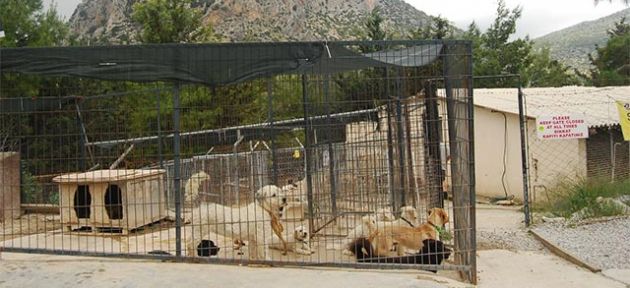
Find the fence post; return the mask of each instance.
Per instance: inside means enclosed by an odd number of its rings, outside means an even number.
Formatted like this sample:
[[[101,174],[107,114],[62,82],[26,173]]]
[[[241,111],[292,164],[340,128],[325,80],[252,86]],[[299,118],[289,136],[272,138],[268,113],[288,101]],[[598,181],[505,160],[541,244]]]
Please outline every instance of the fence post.
[[[273,101],[273,87],[272,78],[268,78],[267,82],[268,109],[268,121],[271,127],[270,131],[271,137],[271,143],[272,165],[272,181],[273,185],[281,186],[285,185],[279,185],[278,180],[278,169],[276,156],[275,137],[276,133],[274,127]]]
[[[529,190],[528,176],[529,172],[528,161],[528,157],[526,139],[526,118],[524,114],[524,105],[523,103],[524,99],[520,82],[520,77],[519,75],[518,99],[520,126],[521,149],[522,165],[522,169],[523,183],[525,224],[526,226],[530,226],[530,218],[529,195]]]
[[[305,156],[305,175],[307,186],[307,195],[309,218],[309,231],[313,236],[314,229],[314,225],[313,221],[314,219],[313,198],[311,170],[311,154],[310,156],[311,142],[310,135],[312,128],[309,123],[308,104],[308,93],[307,76],[303,73],[302,78],[303,106],[304,120],[305,142],[304,154]]]
[[[396,77],[397,98],[396,103],[396,118],[397,146],[398,152],[400,188],[400,193],[399,197],[395,203],[395,208],[397,212],[399,208],[405,205],[405,198],[407,190],[405,184],[405,140],[403,128],[402,93],[403,95],[402,86],[402,75],[403,71],[400,67],[398,77]]]
[[[181,257],[182,252],[181,241],[182,215],[181,206],[181,170],[180,147],[180,83],[178,82],[174,85],[173,92],[173,125],[174,129],[173,133],[174,167],[174,180],[173,178],[174,186],[175,204],[176,222],[176,256]]]
[[[327,122],[328,148],[328,161],[329,171],[331,194],[331,201],[333,217],[337,217],[337,191],[336,186],[334,153],[333,149],[332,144],[331,130],[333,129],[331,117],[329,92],[329,88],[330,75],[326,73],[324,81],[324,93],[326,105]]]
[[[156,95],[157,101],[156,107],[157,111],[157,121],[158,151],[159,163],[160,169],[164,169],[163,145],[162,137],[161,124],[161,90],[159,90]]]
[[[388,163],[388,181],[389,183],[388,188],[390,196],[390,204],[392,208],[393,212],[397,212],[398,209],[395,204],[396,200],[394,185],[394,163],[393,146],[392,142],[393,140],[391,118],[392,117],[391,113],[392,105],[390,99],[389,75],[389,71],[385,67],[385,77],[386,81],[385,92],[385,96],[387,103],[386,110],[387,108],[387,151],[388,155],[387,159]]]
[[[470,269],[467,275],[468,279],[471,283],[476,284],[476,269],[475,224],[474,153],[473,141],[474,137],[473,116],[474,111],[472,93],[472,62],[459,63],[456,58],[459,53],[466,53],[470,57],[471,52],[470,46],[466,46],[466,52],[458,51],[457,46],[445,46],[443,60],[447,109],[448,129],[451,161],[453,201],[455,253],[455,263],[468,266]],[[467,93],[463,95],[462,88],[467,88]]]

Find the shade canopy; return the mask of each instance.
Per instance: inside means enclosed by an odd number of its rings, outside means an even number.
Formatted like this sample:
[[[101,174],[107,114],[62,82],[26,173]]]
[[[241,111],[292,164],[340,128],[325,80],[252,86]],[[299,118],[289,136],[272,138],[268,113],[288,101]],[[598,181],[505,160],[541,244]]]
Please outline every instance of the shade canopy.
[[[0,67],[2,72],[13,72],[38,75],[84,77],[105,80],[117,80],[139,82],[161,81],[202,84],[210,86],[225,85],[268,76],[299,73],[306,74],[315,73],[319,74],[334,73],[376,67],[420,67],[431,63],[439,57],[442,46],[441,42],[429,42],[420,45],[418,41],[399,41],[398,48],[384,49],[377,52],[361,54],[348,47],[359,46],[348,42],[245,43],[199,44],[167,44],[116,46],[70,47],[22,48],[2,48]],[[384,47],[370,42],[362,42],[375,47]]]

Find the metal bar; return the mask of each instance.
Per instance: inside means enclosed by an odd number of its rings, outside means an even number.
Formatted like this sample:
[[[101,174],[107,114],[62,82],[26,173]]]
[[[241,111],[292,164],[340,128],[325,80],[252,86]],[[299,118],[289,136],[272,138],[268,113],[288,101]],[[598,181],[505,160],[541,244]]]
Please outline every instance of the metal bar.
[[[225,133],[229,131],[249,129],[268,129],[280,126],[291,126],[299,124],[305,120],[297,118],[298,119],[293,119],[278,121],[272,123],[268,122],[244,125],[225,128],[203,130],[190,132],[180,133],[182,137],[201,135],[213,133]],[[124,139],[104,141],[92,142],[86,143],[86,146],[122,144],[133,142],[135,143],[156,140],[161,138],[157,136],[148,136],[146,137],[140,137]],[[378,112],[378,109],[369,109],[357,111],[338,113],[329,116],[333,118],[339,118],[356,116]],[[322,120],[326,120],[327,115],[321,115],[310,117],[310,121]],[[162,137],[164,138],[170,138],[174,137],[174,134],[169,134]]]
[[[237,141],[233,144],[233,156],[234,162],[235,178],[235,182],[234,186],[236,190],[235,192],[236,194],[236,204],[240,206],[240,176],[238,156],[238,145],[244,140],[244,136],[240,135],[240,130],[238,130],[238,137]]]
[[[396,211],[401,207],[405,205],[405,195],[407,191],[405,184],[405,140],[403,128],[402,94],[403,94],[402,88],[401,77],[403,72],[401,68],[398,72],[400,73],[396,79],[397,94],[396,103],[396,128],[397,136],[399,169],[400,187],[400,193],[398,201],[394,208]]]
[[[304,73],[302,76],[302,85],[304,122],[305,140],[305,146],[304,150],[305,160],[305,175],[307,186],[307,195],[309,218],[309,231],[313,236],[314,222],[313,192],[312,186],[311,163],[311,142],[310,135],[312,128],[309,123],[308,108],[308,88],[307,77]]]
[[[472,284],[477,285],[478,280],[477,271],[477,264],[476,259],[477,252],[476,231],[476,191],[475,156],[475,145],[474,141],[475,137],[474,128],[474,80],[472,76],[473,72],[472,47],[470,41],[465,47],[468,61],[465,68],[468,76],[464,78],[467,83],[468,93],[467,97],[468,109],[468,117],[469,155],[469,197],[469,219],[469,223],[471,231],[469,241],[471,242],[470,249],[470,267],[469,271]]]
[[[181,86],[180,83],[176,83],[173,88],[173,126],[174,131],[173,135],[174,159],[174,177],[173,181],[174,185],[175,206],[176,220],[176,257],[182,257],[182,221],[181,184],[181,178],[180,139],[180,90]]]
[[[157,97],[157,121],[158,153],[160,169],[164,169],[164,162],[163,147],[163,143],[161,127],[161,103],[160,105],[161,99],[161,91],[158,90]]]
[[[455,87],[462,79],[456,78],[457,76],[452,74],[452,69],[449,56],[444,56],[443,59],[445,88],[447,107],[449,143],[450,144],[452,180],[454,219],[453,218],[455,237],[455,263],[463,265],[472,265],[472,258],[477,256],[469,254],[472,250],[472,242],[470,238],[476,236],[471,234],[470,225],[471,216],[470,211],[471,206],[470,199],[469,181],[470,173],[466,173],[470,167],[468,162],[471,152],[466,140],[469,136],[470,131],[463,131],[468,123],[463,121],[469,121],[467,117],[468,112],[472,103],[462,103],[458,96],[453,93]],[[474,282],[473,274],[469,273],[467,277],[469,281]],[[450,55],[452,47],[445,47],[447,50],[446,55]],[[467,104],[466,110],[462,110],[461,104]]]
[[[80,141],[81,153],[82,159],[79,161],[83,162],[83,163],[79,169],[84,170],[86,165],[85,164],[86,150],[88,154],[89,153],[90,160],[90,164],[94,166],[94,159],[93,154],[90,148],[87,147],[88,142],[89,144],[89,139],[88,139],[86,130],[82,117],[80,108],[78,102],[76,102],[75,105],[77,116],[78,125],[80,129],[81,135]]]
[[[328,161],[330,182],[331,192],[331,197],[332,215],[338,215],[337,206],[337,191],[335,175],[335,168],[334,153],[332,143],[331,130],[333,130],[332,121],[330,114],[331,110],[330,103],[329,91],[330,79],[330,75],[326,73],[324,81],[324,93],[326,106],[327,122],[327,133],[328,137],[327,141],[328,147]]]
[[[520,133],[522,165],[523,189],[524,205],[525,223],[526,227],[530,225],[529,191],[528,174],[529,176],[528,156],[526,142],[526,130],[525,121],[527,121],[524,112],[524,97],[522,92],[522,88],[520,84],[521,80],[519,76],[518,99],[520,126]]]
[[[268,108],[268,117],[267,121],[272,128],[270,134],[271,132],[271,144],[272,166],[272,181],[273,185],[279,185],[278,180],[278,167],[277,162],[275,144],[276,144],[275,137],[276,139],[276,134],[273,128],[275,124],[274,122],[273,103],[273,87],[272,78],[269,78],[267,81]]]
[[[122,162],[127,155],[132,151],[135,146],[136,145],[132,143],[124,152],[124,153],[117,158],[114,163],[111,164],[109,168],[110,170],[113,169],[117,168],[120,163],[121,162]]]
[[[386,107],[387,111],[387,135],[388,175],[388,181],[389,183],[388,188],[390,196],[390,204],[394,213],[397,208],[395,206],[395,195],[396,191],[394,188],[394,169],[393,140],[391,118],[392,118],[391,111],[392,107],[390,99],[389,78],[388,76],[389,72],[385,67],[386,86],[385,93],[386,93],[387,105]]]

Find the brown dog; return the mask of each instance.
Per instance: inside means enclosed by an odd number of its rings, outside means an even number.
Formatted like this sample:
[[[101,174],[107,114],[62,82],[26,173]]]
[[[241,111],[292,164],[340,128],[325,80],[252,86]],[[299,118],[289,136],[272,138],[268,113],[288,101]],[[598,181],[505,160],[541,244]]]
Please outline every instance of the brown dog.
[[[431,208],[428,212],[429,214],[427,222],[417,227],[398,226],[390,227],[377,227],[373,224],[367,225],[373,238],[372,244],[374,249],[375,256],[388,256],[395,246],[397,254],[402,257],[406,248],[416,251],[422,250],[423,241],[427,239],[440,240],[439,237],[438,227],[442,228],[445,224],[449,222],[449,217],[447,212],[441,208]]]

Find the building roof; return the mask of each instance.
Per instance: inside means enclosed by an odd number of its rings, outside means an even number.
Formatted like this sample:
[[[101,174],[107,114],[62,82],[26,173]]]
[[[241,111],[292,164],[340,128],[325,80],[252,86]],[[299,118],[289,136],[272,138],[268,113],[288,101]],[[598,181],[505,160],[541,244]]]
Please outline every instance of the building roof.
[[[147,170],[114,169],[110,170],[100,170],[81,173],[72,173],[59,176],[53,178],[53,182],[62,183],[95,183],[110,182],[123,181],[148,177],[163,174],[167,171],[161,169]]]
[[[589,127],[609,126],[619,124],[619,114],[615,104],[615,100],[630,102],[630,86],[600,87],[588,87],[569,86],[556,88],[524,88],[523,92],[525,100],[525,113],[527,117],[535,118],[540,116],[567,115],[583,116]],[[474,89],[474,102],[476,106],[514,114],[518,114],[518,90],[514,88],[500,88],[495,89]]]

